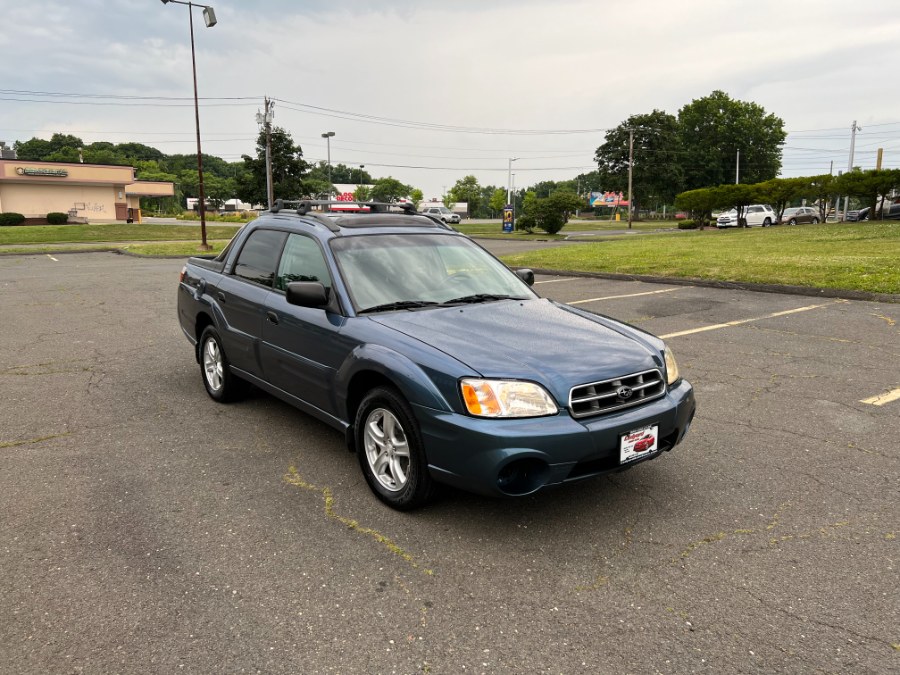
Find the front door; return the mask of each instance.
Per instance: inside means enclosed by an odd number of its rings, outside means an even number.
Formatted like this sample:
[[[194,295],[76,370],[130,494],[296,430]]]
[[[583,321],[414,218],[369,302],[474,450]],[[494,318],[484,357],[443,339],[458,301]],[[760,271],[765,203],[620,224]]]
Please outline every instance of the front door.
[[[115,216],[116,220],[126,220],[128,215],[128,208],[127,203],[121,203],[115,202]]]

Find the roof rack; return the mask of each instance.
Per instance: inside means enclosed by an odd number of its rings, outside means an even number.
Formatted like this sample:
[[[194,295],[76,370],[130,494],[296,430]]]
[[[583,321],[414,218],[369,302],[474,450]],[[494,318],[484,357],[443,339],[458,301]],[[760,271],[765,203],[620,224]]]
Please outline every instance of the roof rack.
[[[307,199],[301,200],[288,200],[277,198],[269,210],[273,214],[292,207],[294,207],[299,215],[307,215],[314,206],[346,206],[355,205],[360,208],[367,208],[370,213],[387,213],[392,208],[397,208],[406,213],[416,214],[417,210],[412,202],[399,202],[395,203],[381,202],[352,201],[318,200]],[[329,208],[326,212],[332,212]]]

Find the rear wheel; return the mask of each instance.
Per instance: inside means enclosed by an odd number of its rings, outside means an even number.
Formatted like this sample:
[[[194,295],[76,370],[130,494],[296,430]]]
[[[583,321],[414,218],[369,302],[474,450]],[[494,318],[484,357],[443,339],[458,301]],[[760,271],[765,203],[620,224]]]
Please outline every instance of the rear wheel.
[[[767,217],[768,218],[765,218],[762,224],[763,227],[767,227],[771,226],[771,219]]]
[[[222,347],[221,340],[217,330],[211,326],[207,326],[201,335],[199,346],[200,365],[203,382],[209,396],[219,402],[226,402],[234,400],[244,393],[246,386],[244,382],[231,373],[226,355]]]
[[[391,507],[400,510],[410,510],[425,504],[432,495],[434,484],[428,472],[427,463],[419,429],[409,405],[397,390],[387,387],[379,387],[369,392],[360,405],[355,420],[356,444],[360,465],[366,481],[378,498]]]
[[[813,217],[811,221],[812,224],[818,224],[819,222],[819,218],[817,217]]]

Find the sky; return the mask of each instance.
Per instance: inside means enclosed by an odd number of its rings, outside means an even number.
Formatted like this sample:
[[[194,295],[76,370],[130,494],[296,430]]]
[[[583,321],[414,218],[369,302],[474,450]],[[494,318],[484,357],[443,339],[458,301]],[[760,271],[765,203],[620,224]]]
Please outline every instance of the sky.
[[[594,154],[606,131],[631,116],[659,109],[676,115],[681,107],[720,88],[734,99],[754,102],[783,120],[788,134],[783,155],[783,176],[810,175],[848,169],[852,122],[859,124],[853,166],[874,168],[877,148],[884,148],[884,167],[900,167],[900,92],[894,76],[900,59],[900,14],[896,0],[633,0],[627,3],[519,0],[481,1],[213,0],[218,25],[207,29],[199,9],[193,10],[203,152],[231,161],[255,152],[256,116],[265,96],[275,99],[275,124],[288,130],[308,161],[326,160],[328,148],[322,133],[334,131],[330,144],[331,163],[364,168],[374,177],[392,176],[438,199],[458,180],[472,173],[482,185],[506,187],[509,172],[517,189],[545,180],[566,180],[596,168]],[[0,0],[0,139],[10,144],[59,132],[75,134],[85,142],[141,142],[171,154],[196,152],[188,7],[158,0]]]

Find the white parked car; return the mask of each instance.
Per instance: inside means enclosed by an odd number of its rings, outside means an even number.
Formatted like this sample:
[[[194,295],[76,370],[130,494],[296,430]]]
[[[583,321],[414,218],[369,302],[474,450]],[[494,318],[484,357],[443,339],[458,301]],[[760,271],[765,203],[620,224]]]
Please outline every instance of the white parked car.
[[[776,222],[776,215],[773,209],[768,205],[761,205],[760,204],[747,206],[743,216],[746,222],[746,227],[757,226],[767,227]],[[732,227],[736,227],[740,226],[737,219],[737,211],[733,209],[720,215],[717,219],[716,223],[718,228]]]
[[[421,213],[435,217],[441,220],[445,223],[453,224],[457,224],[460,222],[460,218],[459,214],[453,212],[445,206],[430,206],[423,209]]]

